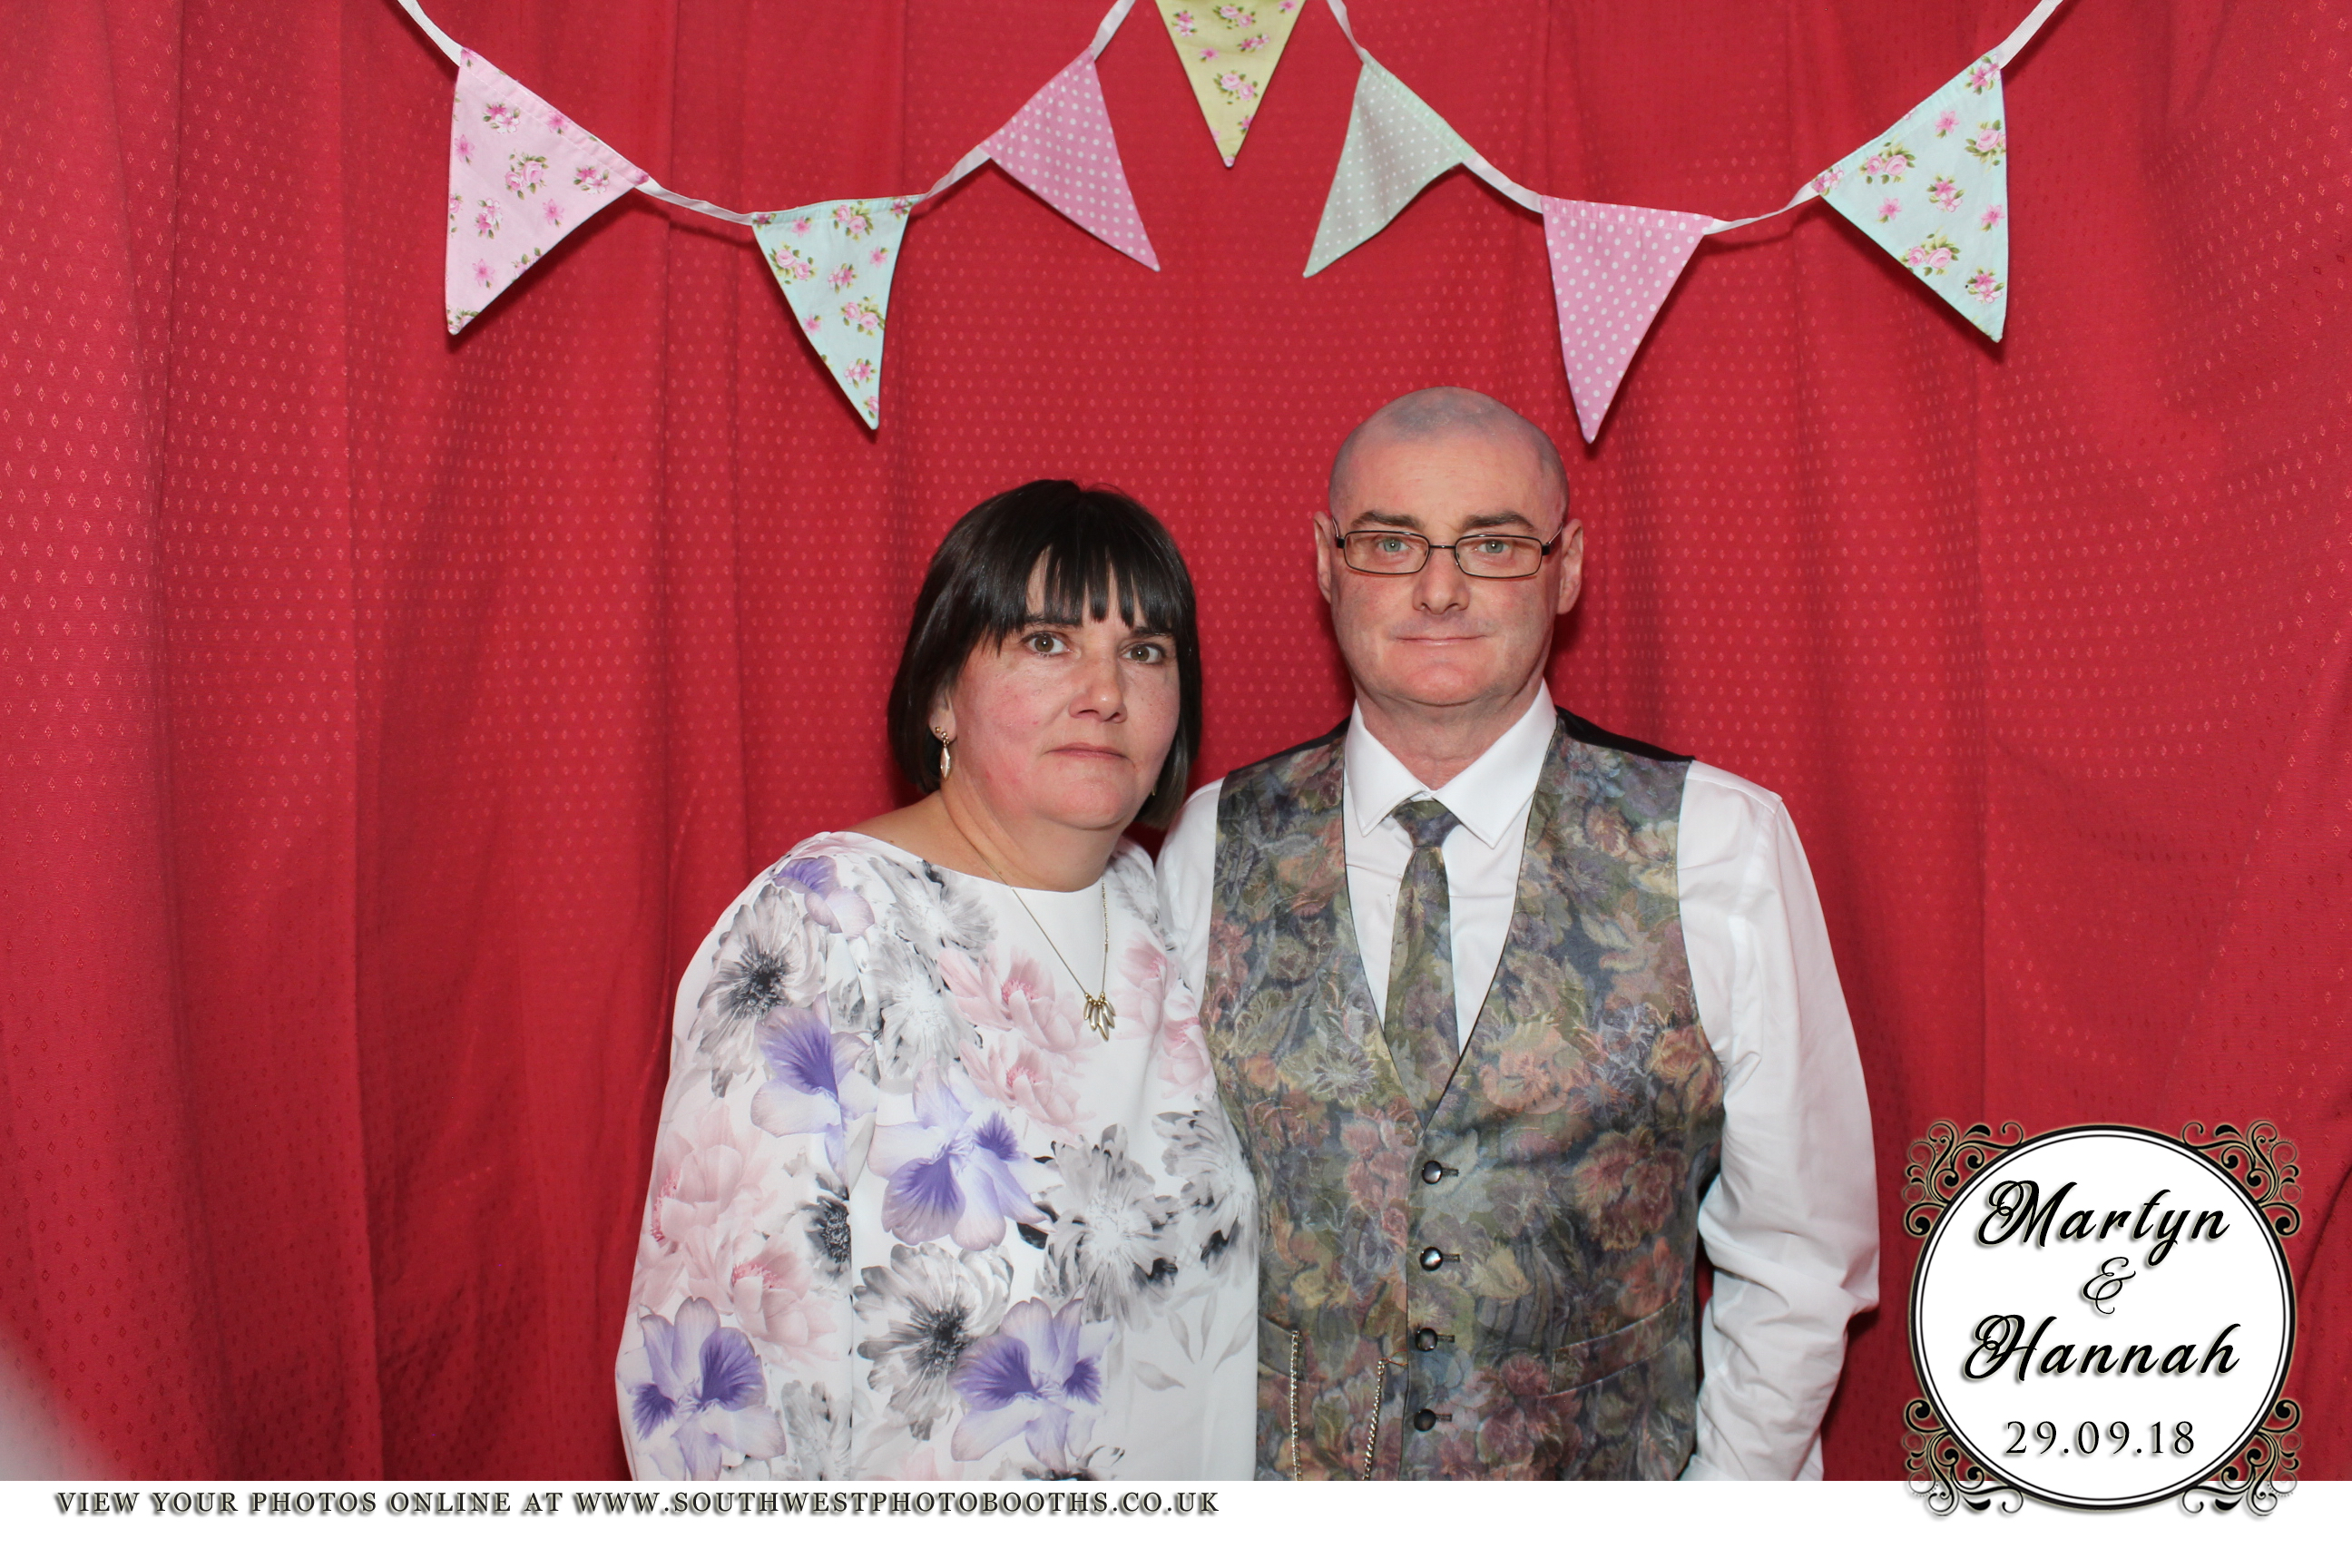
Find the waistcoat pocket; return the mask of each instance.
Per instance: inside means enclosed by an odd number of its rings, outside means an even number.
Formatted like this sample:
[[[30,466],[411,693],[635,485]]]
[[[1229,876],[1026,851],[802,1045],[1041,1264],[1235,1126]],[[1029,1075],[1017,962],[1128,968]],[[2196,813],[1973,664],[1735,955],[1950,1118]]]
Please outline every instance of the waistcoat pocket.
[[[1667,1347],[1683,1320],[1681,1302],[1674,1302],[1618,1330],[1558,1349],[1553,1358],[1556,1391],[1562,1392],[1600,1381],[1655,1356]]]
[[[1301,1388],[1303,1344],[1301,1331],[1285,1325],[1263,1313],[1258,1318],[1258,1373],[1261,1388],[1276,1392],[1276,1412],[1285,1436],[1285,1450],[1291,1479],[1299,1479],[1300,1461]]]

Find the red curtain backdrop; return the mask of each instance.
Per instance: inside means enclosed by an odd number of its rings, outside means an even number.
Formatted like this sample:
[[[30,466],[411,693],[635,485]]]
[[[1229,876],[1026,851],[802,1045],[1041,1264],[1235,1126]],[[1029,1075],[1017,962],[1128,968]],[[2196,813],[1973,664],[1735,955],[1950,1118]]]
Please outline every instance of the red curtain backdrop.
[[[595,1477],[620,1468],[611,1382],[677,973],[730,895],[793,841],[891,803],[881,705],[915,583],[942,530],[981,497],[1041,474],[1118,483],[1171,522],[1203,591],[1209,730],[1202,779],[1330,725],[1345,696],[1308,569],[1307,522],[1337,439],[1382,400],[1431,382],[1490,390],[1560,437],[1591,542],[1591,584],[1552,673],[1560,699],[1607,726],[1696,753],[1781,792],[1806,837],[1858,1028],[1875,1113],[1887,1304],[1859,1326],[1826,1437],[1832,1477],[1901,1472],[1906,1147],[1933,1121],[2274,1121],[2299,1145],[2305,1474],[2351,1476],[2347,1067],[2347,479],[2352,479],[2352,17],[2321,0],[2074,0],[2011,74],[2014,277],[2007,342],[1989,346],[1869,242],[1818,206],[1700,247],[1592,450],[1574,442],[1538,224],[1457,172],[1325,275],[1299,277],[1346,125],[1356,63],[1311,2],[1236,168],[1222,167],[1157,19],[1141,6],[1100,67],[1129,178],[1164,270],[1147,272],[988,169],[914,222],[898,275],[879,436],[867,435],[803,342],[745,233],[630,196],[586,226],[452,343],[440,317],[450,68],[386,0],[45,0],[0,14],[0,1324],[25,1365],[125,1473],[161,1477]],[[1769,208],[2007,34],[2027,0],[1362,1],[1359,37],[1502,168],[1546,193],[1738,216]],[[744,209],[920,189],[1084,47],[1104,2],[441,0],[443,24],[674,187]]]

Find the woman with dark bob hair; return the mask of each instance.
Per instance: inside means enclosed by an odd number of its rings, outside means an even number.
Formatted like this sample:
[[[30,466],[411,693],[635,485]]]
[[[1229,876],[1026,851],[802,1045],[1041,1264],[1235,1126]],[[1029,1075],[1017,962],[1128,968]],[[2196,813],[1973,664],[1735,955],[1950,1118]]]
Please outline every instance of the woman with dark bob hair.
[[[1143,507],[1114,491],[1039,480],[982,502],[947,533],[919,595],[887,708],[892,750],[923,798],[850,830],[810,837],[752,882],[704,942],[677,992],[671,1066],[618,1369],[621,1419],[636,1479],[1241,1479],[1251,1474],[1256,1356],[1255,1198],[1159,909],[1150,859],[1121,835],[1134,819],[1165,823],[1181,804],[1201,724],[1192,585],[1172,538]]]

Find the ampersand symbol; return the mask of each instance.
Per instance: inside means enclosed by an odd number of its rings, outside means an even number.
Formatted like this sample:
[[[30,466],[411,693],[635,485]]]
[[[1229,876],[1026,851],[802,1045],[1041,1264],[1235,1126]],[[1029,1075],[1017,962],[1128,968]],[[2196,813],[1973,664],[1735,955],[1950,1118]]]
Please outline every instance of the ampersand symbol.
[[[2126,1281],[2136,1277],[2126,1256],[2107,1259],[2100,1273],[2085,1282],[2079,1293],[2102,1315],[2111,1315],[2114,1310],[2108,1303],[2121,1289]]]

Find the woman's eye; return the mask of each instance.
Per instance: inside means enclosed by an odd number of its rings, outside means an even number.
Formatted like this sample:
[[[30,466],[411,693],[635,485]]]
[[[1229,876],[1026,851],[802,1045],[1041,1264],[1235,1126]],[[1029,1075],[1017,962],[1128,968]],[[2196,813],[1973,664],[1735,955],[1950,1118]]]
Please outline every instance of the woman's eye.
[[[1032,651],[1043,655],[1049,655],[1062,651],[1062,640],[1057,635],[1047,632],[1036,632],[1029,635],[1025,641]]]
[[[1147,643],[1135,645],[1129,649],[1129,657],[1138,662],[1148,664],[1163,663],[1169,657],[1168,650],[1160,644]]]

